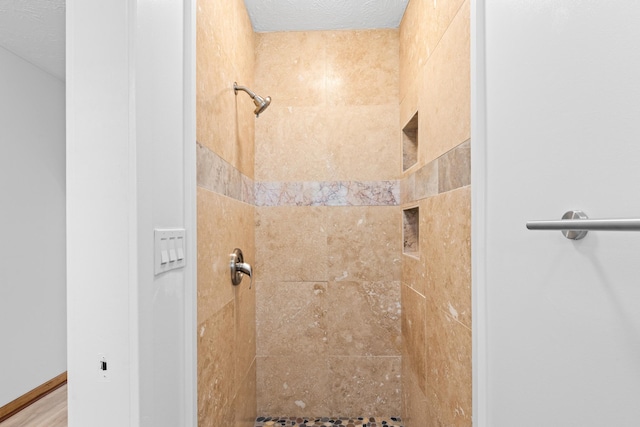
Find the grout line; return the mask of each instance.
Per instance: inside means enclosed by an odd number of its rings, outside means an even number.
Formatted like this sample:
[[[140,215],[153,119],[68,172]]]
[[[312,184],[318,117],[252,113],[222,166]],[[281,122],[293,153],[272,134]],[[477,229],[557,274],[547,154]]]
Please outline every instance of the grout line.
[[[456,19],[461,10],[465,5],[466,2],[471,0],[465,0],[461,2],[460,6],[453,15],[452,19],[449,22],[447,26],[438,40],[435,45],[431,53],[425,62],[425,66],[427,64],[440,45],[442,40],[449,31],[453,23]]]

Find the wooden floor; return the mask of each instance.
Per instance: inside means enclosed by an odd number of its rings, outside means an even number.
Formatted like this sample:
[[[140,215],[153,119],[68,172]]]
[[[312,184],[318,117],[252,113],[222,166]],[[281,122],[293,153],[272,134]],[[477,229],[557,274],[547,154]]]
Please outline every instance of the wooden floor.
[[[68,427],[67,416],[67,385],[65,384],[10,418],[0,423],[0,427]]]

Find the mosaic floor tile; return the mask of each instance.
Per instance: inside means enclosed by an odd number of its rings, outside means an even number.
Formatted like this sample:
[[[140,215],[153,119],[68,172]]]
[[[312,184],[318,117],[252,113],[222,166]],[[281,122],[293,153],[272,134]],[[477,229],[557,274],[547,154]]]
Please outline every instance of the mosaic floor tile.
[[[403,427],[400,417],[357,417],[353,418],[343,417],[338,418],[320,417],[257,417],[255,427],[348,427]]]

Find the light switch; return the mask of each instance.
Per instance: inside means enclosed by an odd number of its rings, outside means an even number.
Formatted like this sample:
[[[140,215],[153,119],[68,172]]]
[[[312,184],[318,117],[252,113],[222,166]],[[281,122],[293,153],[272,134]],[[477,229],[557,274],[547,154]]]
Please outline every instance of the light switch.
[[[154,259],[154,271],[156,275],[175,269],[186,266],[186,260],[184,247],[186,234],[185,229],[154,229],[155,254]]]

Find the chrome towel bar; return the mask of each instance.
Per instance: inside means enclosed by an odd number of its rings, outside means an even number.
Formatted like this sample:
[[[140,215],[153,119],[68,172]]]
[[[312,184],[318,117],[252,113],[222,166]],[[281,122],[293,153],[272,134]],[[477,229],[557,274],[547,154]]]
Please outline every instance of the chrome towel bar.
[[[588,231],[640,231],[640,218],[624,219],[589,219],[584,212],[577,210],[565,212],[561,220],[537,221],[528,221],[526,224],[527,229],[534,230],[561,230],[565,237],[572,240],[578,240],[584,238]]]

